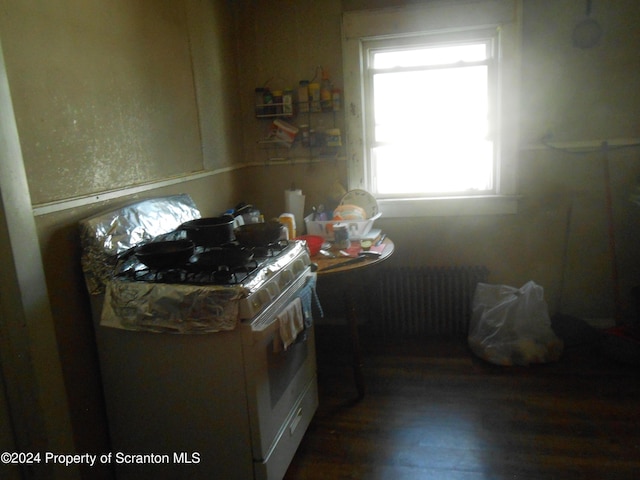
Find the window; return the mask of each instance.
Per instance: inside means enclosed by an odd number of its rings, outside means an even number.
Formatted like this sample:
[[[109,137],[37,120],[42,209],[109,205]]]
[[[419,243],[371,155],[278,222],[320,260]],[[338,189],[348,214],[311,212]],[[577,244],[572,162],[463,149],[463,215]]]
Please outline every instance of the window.
[[[446,4],[390,10],[346,13],[344,20],[345,96],[349,103],[348,118],[349,188],[365,188],[376,196],[385,216],[502,213],[515,213],[515,164],[516,150],[515,92],[517,65],[517,0],[463,2],[455,0]]]
[[[365,98],[369,98],[367,153],[371,167],[370,191],[383,196],[412,195],[453,195],[493,192],[494,160],[494,143],[490,107],[490,83],[493,54],[493,39],[488,32],[486,38],[464,40],[464,36],[459,34],[431,39],[412,39],[399,43],[386,40],[365,42],[366,61]]]

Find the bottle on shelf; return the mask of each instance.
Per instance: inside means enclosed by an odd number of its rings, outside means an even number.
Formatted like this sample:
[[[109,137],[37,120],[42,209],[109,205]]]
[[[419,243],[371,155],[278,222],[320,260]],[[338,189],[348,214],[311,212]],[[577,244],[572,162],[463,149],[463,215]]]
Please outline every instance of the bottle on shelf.
[[[320,83],[314,82],[308,85],[309,90],[309,94],[310,112],[322,112],[321,106],[320,87]]]

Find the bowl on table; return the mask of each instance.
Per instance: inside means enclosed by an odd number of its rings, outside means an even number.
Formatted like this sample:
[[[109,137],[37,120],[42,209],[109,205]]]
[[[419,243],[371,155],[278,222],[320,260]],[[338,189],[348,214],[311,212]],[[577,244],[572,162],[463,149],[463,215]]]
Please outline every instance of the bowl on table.
[[[309,250],[311,256],[317,255],[322,247],[322,246],[325,241],[324,237],[317,235],[304,235],[294,238],[297,240],[301,240],[305,241]]]

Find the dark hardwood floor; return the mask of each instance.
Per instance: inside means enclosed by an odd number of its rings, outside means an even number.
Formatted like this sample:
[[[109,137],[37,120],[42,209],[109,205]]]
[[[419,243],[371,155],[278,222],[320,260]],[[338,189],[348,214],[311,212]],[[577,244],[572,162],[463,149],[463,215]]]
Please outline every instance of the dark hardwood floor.
[[[560,362],[528,367],[498,367],[479,360],[470,353],[464,340],[424,340],[362,339],[365,363],[366,397],[358,403],[349,403],[355,396],[349,348],[342,328],[321,326],[317,330],[320,407],[286,475],[286,480],[341,479],[440,479],[444,480],[515,479],[640,479],[640,379],[638,367],[618,363],[605,357],[591,347],[581,346],[567,347]]]

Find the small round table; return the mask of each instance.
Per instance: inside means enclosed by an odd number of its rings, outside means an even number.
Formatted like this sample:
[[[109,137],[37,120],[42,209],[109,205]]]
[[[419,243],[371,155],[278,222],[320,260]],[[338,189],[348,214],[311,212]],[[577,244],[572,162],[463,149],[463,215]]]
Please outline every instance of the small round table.
[[[389,258],[395,250],[395,245],[389,238],[385,238],[380,246],[375,247],[374,250],[381,250],[379,257],[367,257],[356,263],[344,263],[351,260],[347,257],[330,258],[317,255],[312,259],[318,266],[317,272],[319,281],[324,281],[321,279],[337,276],[356,276],[354,285],[363,285],[362,276],[365,271],[379,264]],[[351,339],[353,354],[353,367],[355,383],[358,394],[357,400],[364,398],[365,388],[362,367],[362,357],[359,338],[358,327],[357,303],[353,289],[345,287],[344,296],[346,311],[346,319]]]

